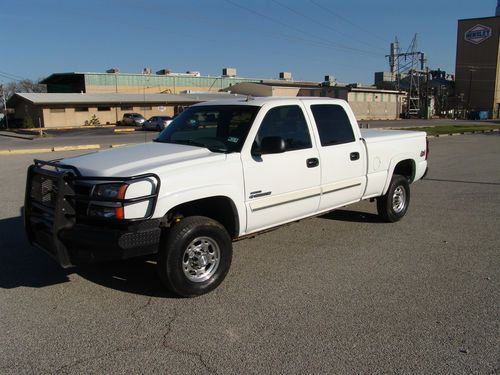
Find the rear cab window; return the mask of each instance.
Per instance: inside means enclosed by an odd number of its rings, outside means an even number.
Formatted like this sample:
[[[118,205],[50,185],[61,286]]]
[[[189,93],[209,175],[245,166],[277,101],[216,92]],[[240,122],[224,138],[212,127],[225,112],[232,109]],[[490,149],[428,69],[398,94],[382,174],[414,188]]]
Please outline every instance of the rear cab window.
[[[323,147],[328,146],[354,142],[355,138],[350,120],[347,114],[342,106],[333,104],[315,104],[310,106],[320,138],[320,142]]]

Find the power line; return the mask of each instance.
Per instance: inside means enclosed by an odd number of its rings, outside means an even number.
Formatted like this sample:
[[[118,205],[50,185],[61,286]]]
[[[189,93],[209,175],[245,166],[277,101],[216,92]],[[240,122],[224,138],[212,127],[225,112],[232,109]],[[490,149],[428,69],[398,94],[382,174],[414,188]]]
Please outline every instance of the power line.
[[[314,5],[330,14],[347,23],[366,33],[372,37],[373,37],[382,41],[385,43],[389,43],[387,40],[374,34],[372,30],[368,30],[356,24],[347,18],[344,17],[340,15],[328,8],[318,3],[314,0],[308,0]]]
[[[323,27],[341,35],[345,37],[353,40],[357,42],[365,45],[369,47],[381,50],[385,50],[383,48],[376,46],[359,39],[355,38],[350,34],[341,31],[334,28],[329,25],[315,19],[307,15],[300,12],[293,8],[288,6],[289,5],[284,4],[277,0],[270,0],[280,6],[290,11],[291,12],[311,21],[312,22]]]
[[[337,43],[333,43],[329,40],[315,35],[294,26],[283,22],[267,15],[259,12],[240,4],[236,3],[231,0],[223,0],[232,5],[254,14],[258,16],[274,23],[278,24],[282,26],[313,38],[320,40],[329,47],[332,48],[342,49],[356,52],[370,55],[374,55],[379,57],[380,55],[371,51],[367,51],[342,45]]]
[[[26,78],[19,77],[21,76],[17,76],[4,72],[0,71],[0,76],[7,79],[20,82]],[[17,77],[19,78],[14,78]],[[20,78],[22,79],[17,79]]]

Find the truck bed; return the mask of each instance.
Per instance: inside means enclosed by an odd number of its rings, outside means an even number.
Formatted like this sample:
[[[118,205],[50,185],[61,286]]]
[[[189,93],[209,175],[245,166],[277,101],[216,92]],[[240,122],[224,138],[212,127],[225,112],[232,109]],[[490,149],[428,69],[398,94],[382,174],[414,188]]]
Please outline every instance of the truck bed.
[[[425,139],[426,133],[424,132],[415,131],[395,130],[371,129],[360,129],[362,136],[366,143],[370,144],[370,143],[390,141],[390,140],[412,138],[417,138],[424,137]]]
[[[414,164],[415,172],[412,181],[420,179],[424,175],[426,167],[426,163],[422,156],[422,152],[426,151],[426,133],[417,131],[386,130],[370,129],[361,129],[361,133],[367,152],[367,188],[365,192],[364,198],[367,198],[384,194],[388,187],[395,165],[402,160],[422,160]]]

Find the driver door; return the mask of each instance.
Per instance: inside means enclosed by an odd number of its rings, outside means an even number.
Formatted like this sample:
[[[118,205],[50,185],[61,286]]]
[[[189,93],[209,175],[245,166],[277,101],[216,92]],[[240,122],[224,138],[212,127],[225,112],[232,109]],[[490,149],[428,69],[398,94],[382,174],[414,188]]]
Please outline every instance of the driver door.
[[[265,229],[283,223],[314,214],[318,209],[320,198],[320,176],[319,157],[317,149],[314,145],[310,129],[301,106],[295,104],[276,106],[268,110],[261,123],[258,131],[253,141],[252,151],[242,154],[245,183],[245,200],[247,212],[247,233]],[[270,140],[279,145],[282,139],[284,143],[284,148],[266,149],[262,148]]]

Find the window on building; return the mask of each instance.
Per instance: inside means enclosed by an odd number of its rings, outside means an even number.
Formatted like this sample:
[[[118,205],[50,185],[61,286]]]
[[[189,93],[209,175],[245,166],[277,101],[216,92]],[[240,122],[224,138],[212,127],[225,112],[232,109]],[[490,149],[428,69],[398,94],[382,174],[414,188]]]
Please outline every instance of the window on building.
[[[295,105],[283,106],[272,108],[265,116],[259,129],[255,142],[257,148],[264,137],[282,137],[285,141],[286,147],[286,151],[290,151],[302,149],[311,148],[312,145],[307,123],[301,108]]]
[[[120,109],[124,111],[129,111],[133,110],[133,106],[129,106],[128,105],[124,106],[121,106]]]
[[[75,107],[75,112],[88,112],[89,108],[87,107]]]
[[[341,106],[338,105],[323,104],[319,105],[312,105],[311,108],[316,124],[320,138],[321,144],[323,146],[327,146],[352,142],[355,140],[351,124],[346,112]]]
[[[65,108],[50,108],[50,113],[63,113],[65,112]]]
[[[97,109],[99,111],[111,111],[111,107],[109,106],[98,106]]]

